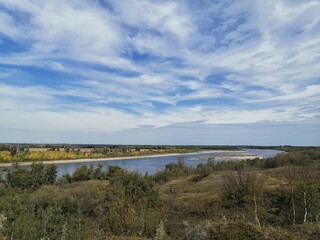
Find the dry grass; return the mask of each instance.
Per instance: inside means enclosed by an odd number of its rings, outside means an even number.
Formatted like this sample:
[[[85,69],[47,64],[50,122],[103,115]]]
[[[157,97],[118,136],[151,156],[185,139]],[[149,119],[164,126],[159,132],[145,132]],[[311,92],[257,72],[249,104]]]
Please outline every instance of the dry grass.
[[[192,180],[195,175],[190,176],[170,181],[164,184],[159,187],[159,193],[163,201],[168,202],[168,203],[174,199],[176,205],[180,207],[182,211],[184,209],[186,210],[192,206],[192,209],[196,209],[200,211],[204,211],[208,206],[221,201],[220,192],[220,184],[225,172],[217,172],[219,173],[214,173],[204,178],[198,182],[193,182]],[[279,178],[278,178],[264,174],[264,171],[258,172],[263,174],[264,183],[264,187],[266,191],[271,191],[277,188],[282,184],[287,183],[284,181],[279,181]]]
[[[161,197],[163,201],[170,202],[173,198],[177,206],[182,209],[189,209],[191,205],[193,209],[201,210],[205,210],[205,208],[215,200],[219,199],[219,189],[221,174],[212,174],[198,182],[193,182],[192,180],[195,175],[190,176],[176,180],[173,180],[160,186],[159,191]]]
[[[93,149],[94,148],[82,148],[81,147],[80,152],[86,153],[90,153]]]

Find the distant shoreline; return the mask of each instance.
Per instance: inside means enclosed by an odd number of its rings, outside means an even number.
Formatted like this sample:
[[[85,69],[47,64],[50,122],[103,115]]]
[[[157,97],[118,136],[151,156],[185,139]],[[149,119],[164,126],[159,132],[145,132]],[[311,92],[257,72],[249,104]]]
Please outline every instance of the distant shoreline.
[[[202,151],[186,153],[171,153],[163,154],[147,155],[135,156],[119,157],[97,158],[77,159],[73,159],[51,160],[38,161],[24,162],[18,162],[19,166],[29,166],[33,164],[33,163],[54,164],[61,164],[76,163],[97,162],[109,161],[124,160],[128,160],[140,158],[154,158],[163,157],[174,156],[187,155],[198,154],[213,153],[217,153],[238,152],[246,152],[243,150],[209,150],[207,151]],[[11,166],[17,162],[11,162],[9,163],[0,163],[0,167],[13,167]]]

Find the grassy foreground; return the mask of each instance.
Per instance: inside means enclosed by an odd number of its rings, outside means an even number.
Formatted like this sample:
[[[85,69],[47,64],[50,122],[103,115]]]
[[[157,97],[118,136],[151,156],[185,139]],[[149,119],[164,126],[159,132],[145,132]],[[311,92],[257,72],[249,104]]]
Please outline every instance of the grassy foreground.
[[[107,171],[102,171],[101,165],[96,168],[83,166],[72,175],[66,175],[59,179],[56,178],[56,166],[34,164],[30,171],[17,167],[4,174],[0,186],[0,239],[204,239],[316,239],[320,234],[320,148],[305,148],[301,149],[289,148],[288,152],[269,159],[258,159],[217,163],[210,161],[206,164],[201,164],[196,168],[188,168],[181,157],[174,163],[168,164],[165,169],[152,176],[130,172],[111,165]]]

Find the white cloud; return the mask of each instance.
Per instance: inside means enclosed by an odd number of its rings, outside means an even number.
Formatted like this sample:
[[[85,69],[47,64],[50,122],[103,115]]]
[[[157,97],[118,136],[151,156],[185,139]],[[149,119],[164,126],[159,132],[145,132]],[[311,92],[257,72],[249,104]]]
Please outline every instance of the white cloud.
[[[137,118],[129,114],[112,109],[81,109],[83,110],[57,112],[51,111],[26,111],[20,110],[19,112],[13,111],[1,111],[1,114],[5,117],[0,120],[1,128],[12,129],[10,128],[18,129],[33,130],[37,131],[41,130],[43,131],[47,130],[62,131],[84,131],[88,132],[97,131],[113,132],[137,127]],[[19,118],[17,118],[17,114],[20,114]]]
[[[27,19],[20,23],[15,22],[15,20],[7,15],[5,21],[1,25],[1,31],[9,37],[19,42],[27,42],[31,43],[27,52],[13,54],[4,58],[0,58],[2,62],[14,64],[19,64],[19,60],[24,64],[34,64],[41,65],[52,58],[58,58],[101,63],[117,66],[118,64],[130,66],[129,62],[118,57],[118,53],[121,52],[124,42],[124,37],[119,26],[114,20],[108,11],[88,1],[43,1],[39,2],[33,1],[9,1],[3,0],[1,3],[6,7],[16,10],[19,14],[24,15]]]
[[[267,98],[260,100],[255,100],[258,101],[274,101],[281,100],[285,101],[294,100],[308,100],[306,101],[315,100],[320,100],[320,95],[319,97],[320,89],[320,85],[309,85],[311,86],[307,86],[305,90],[301,91],[295,91],[292,93],[291,93],[284,95],[275,97]]]
[[[31,66],[56,71],[73,77],[61,80],[57,87],[49,87],[41,76],[32,76],[32,71],[14,69],[20,73],[11,75],[0,69],[0,76],[4,82],[0,87],[0,96],[1,124],[9,128],[12,123],[21,128],[35,129],[39,126],[62,130],[101,129],[111,131],[135,128],[141,125],[164,126],[194,122],[205,124],[229,124],[306,120],[318,116],[319,110],[316,106],[320,104],[319,93],[320,60],[319,1],[255,1],[217,2],[175,1],[103,1],[110,7],[104,7],[97,1],[62,1],[0,0],[0,5],[16,13],[10,14],[4,10],[0,10],[0,33],[26,48],[20,51],[10,51],[0,56],[0,64]],[[28,86],[18,86],[17,82],[24,78]],[[83,123],[71,123],[80,118],[83,114]],[[68,98],[78,99],[75,103]],[[20,20],[14,15],[21,14]],[[39,78],[33,83],[32,77]],[[2,41],[0,47],[6,43]]]
[[[142,28],[148,30],[156,30],[161,33],[164,34],[168,33],[174,36],[181,41],[186,41],[189,36],[193,31],[194,26],[187,11],[183,7],[176,2],[172,2],[164,1],[162,2],[142,0],[143,1],[127,0],[121,0],[117,1],[109,1],[115,9],[116,13],[119,14],[119,18],[127,24],[131,26],[136,27]]]

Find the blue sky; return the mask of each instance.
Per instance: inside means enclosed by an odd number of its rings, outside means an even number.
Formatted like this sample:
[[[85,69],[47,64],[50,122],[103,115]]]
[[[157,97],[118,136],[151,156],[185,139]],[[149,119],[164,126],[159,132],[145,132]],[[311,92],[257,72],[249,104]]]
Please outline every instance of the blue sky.
[[[271,1],[259,0],[222,1],[198,0],[165,1],[129,0],[55,0],[0,0],[0,142],[39,142],[137,144],[185,144],[320,145],[320,1],[286,0]]]

